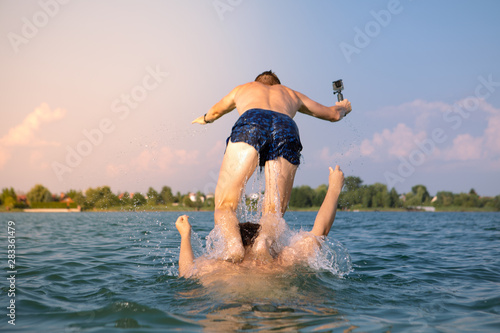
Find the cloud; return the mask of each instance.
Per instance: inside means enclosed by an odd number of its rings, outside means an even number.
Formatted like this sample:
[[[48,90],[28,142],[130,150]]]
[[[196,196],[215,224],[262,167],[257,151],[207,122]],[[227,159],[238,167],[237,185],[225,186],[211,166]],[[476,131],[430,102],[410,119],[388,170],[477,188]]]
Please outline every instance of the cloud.
[[[385,129],[380,133],[375,133],[372,139],[366,139],[361,142],[360,151],[362,156],[368,156],[377,161],[382,161],[388,158],[392,158],[400,156],[407,156],[415,147],[415,141],[420,141],[426,138],[426,134],[425,131],[417,131],[408,127],[408,126],[400,122],[394,129]]]
[[[179,171],[183,171],[186,166],[197,165],[199,153],[197,150],[190,151],[182,149],[173,149],[167,146],[145,150],[139,153],[136,157],[131,159],[129,163],[113,164],[113,163],[106,165],[106,172],[109,177],[119,177],[129,173],[161,172],[163,174],[174,174]]]
[[[416,100],[395,106],[387,106],[380,109],[373,113],[378,118],[382,117],[392,119],[400,119],[405,118],[415,124],[415,129],[425,129],[432,123],[433,119],[440,117],[442,114],[452,107],[447,103],[438,101],[430,102],[420,99],[416,99]]]
[[[66,110],[58,108],[53,110],[51,110],[47,103],[43,103],[38,107],[25,117],[22,123],[10,129],[4,136],[0,138],[0,168],[4,166],[11,157],[11,149],[15,147],[30,147],[30,148],[46,146],[58,146],[61,144],[57,142],[42,141],[42,139],[36,135],[39,134],[41,128],[44,123],[49,123],[61,119],[66,115]],[[38,159],[40,159],[40,155],[38,154]]]
[[[441,156],[442,159],[450,161],[451,160],[456,160],[463,161],[480,159],[484,156],[483,151],[483,145],[484,139],[480,137],[474,137],[469,134],[462,134],[464,135],[459,135],[453,139],[453,144],[451,148],[444,150]]]
[[[385,128],[373,134],[372,138],[366,139],[361,142],[359,149],[362,156],[368,157],[375,161],[380,162],[388,160],[395,160],[399,157],[408,157],[416,150],[422,149],[422,143],[433,140],[433,130],[440,129],[446,132],[443,142],[432,142],[433,151],[425,151],[427,160],[433,159],[448,162],[457,161],[471,161],[484,160],[486,165],[500,158],[500,111],[482,99],[474,99],[475,105],[471,107],[471,99],[467,98],[452,104],[441,102],[427,102],[423,100],[417,100],[397,106],[388,107],[381,110],[381,115],[393,117],[397,114],[411,114],[406,123],[401,122],[392,128]],[[479,117],[486,121],[486,127],[478,128],[479,122],[473,122]],[[473,126],[475,135],[462,132],[470,130]],[[453,118],[454,122],[446,121]]]
[[[58,108],[51,111],[47,103],[43,103],[32,112],[33,113],[28,114],[21,124],[9,130],[7,134],[0,139],[0,144],[5,147],[24,146],[58,145],[58,143],[52,142],[46,142],[40,139],[35,136],[43,123],[49,123],[64,117],[66,112],[65,110]]]

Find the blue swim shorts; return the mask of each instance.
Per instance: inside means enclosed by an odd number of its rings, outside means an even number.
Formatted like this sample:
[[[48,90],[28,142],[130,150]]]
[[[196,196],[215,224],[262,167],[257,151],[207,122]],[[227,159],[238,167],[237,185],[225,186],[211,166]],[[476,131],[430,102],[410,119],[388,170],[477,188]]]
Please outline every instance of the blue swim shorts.
[[[288,160],[291,164],[300,165],[300,154],[302,147],[300,140],[298,127],[292,118],[287,115],[274,111],[262,109],[251,109],[244,112],[238,119],[234,125],[230,136],[227,140],[226,145],[231,139],[231,142],[244,142],[254,147],[259,154],[259,164],[262,168],[268,160],[274,160],[281,156]]]

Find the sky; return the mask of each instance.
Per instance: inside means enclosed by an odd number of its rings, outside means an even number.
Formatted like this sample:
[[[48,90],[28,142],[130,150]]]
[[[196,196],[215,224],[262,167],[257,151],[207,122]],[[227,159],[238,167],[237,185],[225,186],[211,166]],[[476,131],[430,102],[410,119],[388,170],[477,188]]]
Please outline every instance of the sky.
[[[359,176],[365,184],[383,183],[401,193],[410,192],[413,185],[424,184],[432,196],[439,191],[468,192],[472,187],[481,196],[500,195],[500,24],[497,18],[500,8],[499,1],[465,1],[385,0],[379,1],[201,0],[195,1],[103,0],[0,0],[0,188],[12,187],[18,192],[27,192],[36,184],[42,184],[54,193],[107,185],[114,191],[145,192],[151,186],[158,191],[165,185],[183,193],[191,191],[214,192],[227,138],[238,115],[235,110],[209,125],[190,124],[192,120],[204,113],[237,85],[251,81],[262,71],[273,69],[283,84],[325,105],[333,105],[332,80],[344,79],[344,98],[351,100],[353,111],[341,122],[331,123],[302,114],[295,116],[303,145],[302,160],[293,184],[315,187],[327,183],[328,167],[338,164],[347,176]]]

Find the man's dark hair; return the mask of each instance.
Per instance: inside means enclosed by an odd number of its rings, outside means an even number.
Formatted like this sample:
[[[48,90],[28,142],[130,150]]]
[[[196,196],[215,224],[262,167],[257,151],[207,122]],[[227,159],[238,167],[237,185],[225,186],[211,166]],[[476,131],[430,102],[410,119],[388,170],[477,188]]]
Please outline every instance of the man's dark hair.
[[[270,71],[266,71],[260,74],[256,77],[255,81],[258,82],[271,86],[277,84],[281,84],[280,80],[279,79],[276,74],[269,70]]]
[[[241,223],[239,224],[241,237],[242,239],[243,245],[246,246],[252,245],[260,230],[261,226],[260,224],[249,222],[244,222],[246,223]]]

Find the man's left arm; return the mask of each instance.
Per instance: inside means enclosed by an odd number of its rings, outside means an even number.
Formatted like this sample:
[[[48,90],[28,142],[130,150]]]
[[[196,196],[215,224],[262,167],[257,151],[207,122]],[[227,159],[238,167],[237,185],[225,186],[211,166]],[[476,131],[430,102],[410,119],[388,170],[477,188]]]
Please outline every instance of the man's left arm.
[[[346,115],[352,111],[351,104],[347,99],[340,102],[337,102],[334,106],[328,107],[314,101],[303,94],[299,92],[295,91],[296,95],[298,96],[301,101],[301,105],[298,111],[302,113],[310,115],[321,119],[326,120],[333,122],[339,121]]]
[[[235,98],[236,94],[240,87],[238,86],[232,90],[232,91],[213,106],[210,109],[205,115],[199,117],[192,121],[192,123],[196,123],[204,125],[204,124],[211,123],[217,119],[228,113],[236,108]]]

